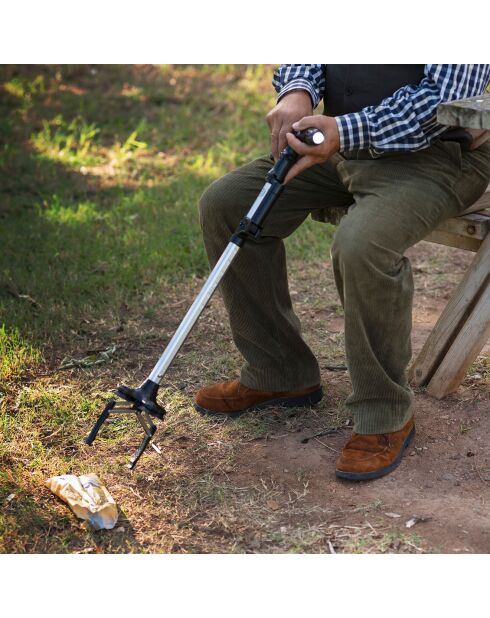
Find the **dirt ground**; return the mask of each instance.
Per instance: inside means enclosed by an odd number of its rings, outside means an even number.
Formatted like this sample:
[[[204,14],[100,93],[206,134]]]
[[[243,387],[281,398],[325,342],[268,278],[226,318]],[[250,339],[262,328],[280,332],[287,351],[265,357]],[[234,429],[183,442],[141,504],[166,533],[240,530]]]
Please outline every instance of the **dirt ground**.
[[[261,483],[275,493],[265,504],[281,519],[279,529],[286,533],[295,527],[298,518],[309,512],[309,527],[332,531],[326,543],[329,551],[353,551],[382,551],[387,545],[394,551],[402,544],[417,551],[486,553],[490,551],[490,405],[487,345],[477,364],[472,369],[458,392],[439,402],[419,391],[416,396],[417,435],[398,469],[384,478],[370,482],[356,483],[336,479],[334,475],[335,460],[350,431],[347,425],[320,437],[314,428],[298,426],[294,433],[271,434],[242,448],[238,460],[229,477],[233,483],[244,485]],[[305,328],[305,335],[320,358],[326,395],[320,407],[328,414],[328,408],[335,408],[349,390],[347,371],[326,369],[343,365],[342,339],[343,321],[339,314],[329,263],[305,266],[291,273],[293,298]],[[471,258],[471,254],[427,243],[421,243],[410,251],[416,284],[413,338],[414,355],[418,352]],[[306,480],[300,515],[286,508],[297,491],[299,469]],[[408,528],[406,523],[415,517],[418,522]],[[325,345],[325,328],[332,346]],[[405,536],[413,532],[412,541]],[[259,534],[257,548],[262,547]]]
[[[302,321],[304,335],[319,360],[326,397],[315,408],[275,409],[253,413],[223,423],[199,416],[192,407],[193,396],[201,384],[237,377],[241,361],[232,341],[221,297],[214,297],[166,376],[159,395],[168,412],[154,439],[163,452],[159,455],[149,448],[132,473],[124,466],[141,437],[131,420],[106,425],[92,448],[84,445],[82,436],[95,420],[95,411],[80,420],[77,436],[63,426],[40,438],[53,454],[70,452],[70,469],[45,462],[39,472],[28,473],[24,489],[12,487],[9,491],[30,501],[26,515],[15,498],[2,508],[18,530],[6,538],[6,551],[44,553],[231,553],[490,553],[490,345],[485,348],[457,392],[440,402],[416,391],[416,437],[396,471],[380,480],[358,483],[335,479],[334,462],[351,429],[344,401],[350,390],[343,345],[343,320],[327,255],[323,261],[291,263],[290,286],[295,308]],[[55,370],[69,350],[55,349],[47,360],[53,372],[34,378],[50,390],[92,393],[98,406],[119,381],[130,385],[147,375],[203,282],[196,281],[167,290],[158,314],[143,319],[140,311],[122,316],[119,326],[93,323],[80,338],[80,350],[118,346],[113,362],[88,369]],[[422,242],[410,251],[416,285],[413,342],[416,355],[471,259],[473,254]],[[119,505],[120,519],[115,530],[95,532],[86,529],[43,484],[48,475],[84,472],[97,472]],[[29,467],[27,453],[15,455]]]

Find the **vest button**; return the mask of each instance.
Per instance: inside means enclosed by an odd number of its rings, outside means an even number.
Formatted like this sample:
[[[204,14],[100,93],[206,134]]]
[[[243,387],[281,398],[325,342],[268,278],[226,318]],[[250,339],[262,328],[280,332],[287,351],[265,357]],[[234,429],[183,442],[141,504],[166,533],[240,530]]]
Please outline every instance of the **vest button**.
[[[349,87],[346,87],[344,92],[345,92],[346,97],[347,96],[351,96],[353,94],[353,90]]]

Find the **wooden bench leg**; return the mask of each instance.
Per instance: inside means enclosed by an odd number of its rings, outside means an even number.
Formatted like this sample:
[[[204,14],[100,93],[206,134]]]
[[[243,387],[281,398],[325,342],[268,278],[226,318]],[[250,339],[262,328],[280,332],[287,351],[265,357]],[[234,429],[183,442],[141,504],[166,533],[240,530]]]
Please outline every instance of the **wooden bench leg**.
[[[453,294],[410,370],[410,381],[417,386],[424,386],[430,382],[461,331],[471,316],[480,296],[484,293],[490,276],[490,233],[482,243],[473,261],[462,280]],[[484,339],[481,346],[476,355],[477,355],[485,343]],[[485,334],[481,334],[482,340]]]
[[[490,336],[490,276],[489,281],[472,310],[461,330],[460,330],[429,383],[427,389],[428,394],[440,399],[457,389],[464,378],[470,366],[481,351]]]

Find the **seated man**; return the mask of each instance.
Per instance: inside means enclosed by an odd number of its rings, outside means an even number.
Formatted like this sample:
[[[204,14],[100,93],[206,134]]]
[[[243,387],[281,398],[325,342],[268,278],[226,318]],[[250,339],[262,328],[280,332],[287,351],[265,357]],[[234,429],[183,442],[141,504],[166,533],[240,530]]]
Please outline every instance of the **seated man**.
[[[413,395],[407,382],[406,369],[411,357],[411,340],[413,285],[410,262],[403,254],[445,220],[463,211],[482,195],[490,180],[490,144],[484,136],[438,125],[435,112],[440,102],[483,94],[490,78],[490,65],[282,65],[274,74],[273,84],[279,93],[278,103],[267,116],[274,159],[287,142],[302,156],[287,176],[287,186],[266,221],[260,241],[246,243],[221,284],[234,341],[245,360],[239,379],[205,387],[196,394],[196,408],[203,413],[228,417],[273,405],[292,406],[316,404],[322,397],[318,362],[300,334],[300,323],[293,310],[288,288],[284,240],[310,215],[332,208],[355,206],[341,222],[335,235],[331,252],[336,285],[345,313],[345,350],[353,390],[346,403],[354,418],[354,430],[336,464],[336,476],[357,480],[381,477],[395,468],[415,433]],[[215,181],[201,197],[200,212],[204,241],[211,266],[215,264],[236,227],[256,197],[273,162],[266,155]],[[290,131],[315,126],[323,132],[326,140],[319,146],[305,146]],[[311,115],[323,96],[324,115]]]

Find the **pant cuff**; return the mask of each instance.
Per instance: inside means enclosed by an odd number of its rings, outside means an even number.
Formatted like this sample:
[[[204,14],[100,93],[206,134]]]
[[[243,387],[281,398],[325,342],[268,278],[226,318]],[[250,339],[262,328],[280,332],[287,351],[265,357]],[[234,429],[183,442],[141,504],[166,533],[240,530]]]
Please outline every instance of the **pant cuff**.
[[[391,433],[400,430],[410,419],[414,413],[414,402],[397,402],[381,400],[375,400],[356,404],[355,410],[348,406],[352,412],[354,420],[354,432],[361,434],[378,434]]]
[[[286,374],[278,374],[278,371],[270,368],[252,369],[248,367],[244,367],[241,372],[240,381],[244,385],[255,390],[266,391],[275,391],[277,392],[295,390],[299,390],[313,386],[320,383],[321,379],[319,371],[313,371],[306,375],[304,371],[294,374],[290,373]]]

